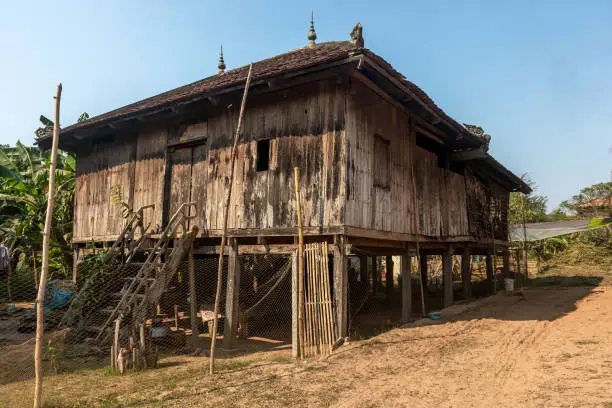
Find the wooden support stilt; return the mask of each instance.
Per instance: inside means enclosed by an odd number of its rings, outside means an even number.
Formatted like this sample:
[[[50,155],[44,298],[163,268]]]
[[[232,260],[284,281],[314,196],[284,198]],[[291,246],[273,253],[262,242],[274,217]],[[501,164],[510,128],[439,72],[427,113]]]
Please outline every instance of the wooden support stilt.
[[[471,251],[469,248],[465,248],[462,254],[461,259],[461,272],[462,278],[463,296],[464,300],[471,299],[472,295],[471,272]]]
[[[412,312],[412,301],[411,262],[411,258],[407,252],[402,255],[400,262],[401,270],[401,279],[402,301],[402,322],[406,323],[410,321]]]
[[[339,338],[347,336],[348,322],[348,281],[347,258],[344,243],[344,236],[339,236],[336,243],[337,248],[334,254],[334,297],[336,309],[337,329],[337,337]]]
[[[487,280],[489,283],[489,285],[491,293],[494,293],[494,281],[495,279],[493,265],[493,257],[490,251],[489,250],[486,256],[486,272]]]
[[[191,334],[193,341],[196,341],[199,335],[199,323],[197,317],[198,304],[197,303],[196,279],[195,272],[195,264],[193,250],[193,244],[192,242],[188,255],[189,282],[190,304],[190,312]]]
[[[443,307],[445,308],[451,306],[453,303],[453,287],[452,264],[452,255],[453,253],[452,248],[449,248],[443,252],[442,258],[443,278],[444,294]]]
[[[228,273],[226,293],[225,323],[224,332],[223,347],[227,350],[233,349],[235,345],[236,331],[238,325],[239,303],[240,271],[241,271],[240,260],[238,256],[238,247],[236,239],[232,238],[228,259]]]
[[[73,264],[72,277],[72,281],[75,285],[77,282],[78,265],[79,251],[80,251],[78,247],[73,248]]]
[[[377,256],[372,256],[371,259],[372,263],[371,267],[372,279],[372,291],[373,293],[377,293],[379,285],[378,272]]]
[[[392,256],[386,256],[386,269],[385,273],[386,277],[386,292],[388,297],[392,295],[393,291],[394,283],[393,272],[393,260]]]
[[[503,254],[503,268],[504,276],[505,278],[509,278],[511,277],[510,266],[510,256],[509,251],[508,249],[504,249]]]
[[[362,255],[359,257],[360,269],[360,282],[362,290],[366,291],[369,286],[368,262],[368,258],[366,255]]]

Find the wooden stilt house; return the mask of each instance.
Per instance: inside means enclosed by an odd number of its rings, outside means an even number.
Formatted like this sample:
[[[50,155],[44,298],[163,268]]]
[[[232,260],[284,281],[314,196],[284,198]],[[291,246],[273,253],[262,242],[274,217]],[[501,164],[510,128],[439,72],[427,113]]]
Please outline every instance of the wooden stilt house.
[[[508,241],[508,203],[510,191],[529,192],[529,187],[487,153],[489,139],[476,127],[462,125],[444,113],[424,91],[395,70],[388,62],[364,46],[359,24],[348,41],[316,43],[254,63],[243,131],[239,141],[233,192],[229,214],[230,254],[295,253],[297,228],[296,199],[293,187],[293,169],[298,166],[305,241],[328,241],[332,248],[334,304],[339,336],[347,333],[347,256],[354,253],[363,257],[395,255],[414,256],[418,247],[422,254],[460,254],[504,255]],[[120,234],[124,223],[120,208],[112,203],[117,194],[133,209],[152,204],[154,208],[143,213],[146,223],[161,232],[180,205],[193,201],[187,228],[196,226],[195,251],[201,254],[217,254],[222,225],[224,196],[228,184],[231,144],[248,67],[226,70],[222,60],[218,74],[64,128],[61,133],[60,147],[77,155],[77,170],[73,241],[76,249],[90,242],[113,242]],[[446,304],[452,304],[452,284],[446,262],[445,271]],[[47,148],[51,140],[42,138],[38,144]],[[401,269],[408,275],[409,261]]]

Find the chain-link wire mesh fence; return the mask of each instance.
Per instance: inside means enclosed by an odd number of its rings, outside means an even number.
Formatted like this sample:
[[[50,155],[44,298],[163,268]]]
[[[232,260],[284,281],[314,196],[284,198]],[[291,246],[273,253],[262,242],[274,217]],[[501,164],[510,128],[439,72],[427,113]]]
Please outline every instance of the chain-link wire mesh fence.
[[[191,288],[189,260],[186,256],[168,279],[159,298],[152,306],[148,301],[170,255],[161,256],[148,276],[142,275],[151,248],[138,252],[129,262],[120,250],[113,254],[107,249],[81,250],[75,284],[70,280],[53,280],[48,283],[45,299],[45,327],[43,371],[45,377],[71,373],[85,368],[97,371],[99,376],[120,374],[129,370],[152,368],[164,362],[168,357],[180,355],[207,357],[213,325],[215,296],[219,255],[193,255],[193,270],[195,287]],[[291,359],[292,305],[291,280],[291,255],[238,255],[239,274],[238,293],[235,303],[234,327],[228,327],[226,312],[229,256],[225,259],[220,302],[217,350],[220,357],[273,350],[285,353],[287,359]],[[8,295],[7,275],[2,275],[5,286],[0,288],[0,386],[34,378],[33,352],[36,324],[34,276],[23,277],[21,271],[11,277],[11,299]],[[226,332],[235,338],[229,343],[225,341]],[[192,314],[192,296],[193,292],[196,314]],[[133,300],[122,305],[121,301],[131,296]],[[232,350],[224,348],[229,344]]]
[[[400,264],[403,258],[399,256],[362,256],[358,257],[349,257],[349,335],[354,339],[368,338],[402,324],[402,285]],[[427,262],[426,275],[418,276],[417,257],[410,257],[411,267],[411,307],[413,320],[422,316],[421,293],[421,282],[422,276],[426,313],[442,309],[444,302],[442,255],[425,255],[423,262]],[[493,290],[493,284],[487,276],[486,256],[476,255],[470,257],[471,297],[476,298],[490,295]],[[463,289],[462,270],[462,256],[453,254],[452,262],[453,298],[457,301],[467,300]],[[496,290],[503,290],[505,276],[503,258],[500,254],[495,258],[494,273]],[[515,250],[509,253],[509,265],[508,278],[517,278],[522,265]]]

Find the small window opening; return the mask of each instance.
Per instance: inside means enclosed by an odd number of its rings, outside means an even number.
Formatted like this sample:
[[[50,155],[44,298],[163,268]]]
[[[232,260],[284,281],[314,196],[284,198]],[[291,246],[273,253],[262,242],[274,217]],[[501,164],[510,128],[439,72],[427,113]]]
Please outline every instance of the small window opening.
[[[269,170],[269,156],[270,156],[269,152],[270,146],[269,139],[264,139],[266,140],[261,140],[257,141],[257,152],[256,167],[256,171],[265,171]]]

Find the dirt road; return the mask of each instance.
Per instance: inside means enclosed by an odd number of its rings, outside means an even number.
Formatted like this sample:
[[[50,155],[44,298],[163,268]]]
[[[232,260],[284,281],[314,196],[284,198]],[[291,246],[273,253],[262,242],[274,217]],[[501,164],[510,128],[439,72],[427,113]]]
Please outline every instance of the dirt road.
[[[581,287],[533,288],[525,291],[525,296],[509,296],[503,293],[446,311],[441,321],[429,325],[395,329],[367,341],[350,343],[327,360],[310,362],[304,367],[296,367],[285,353],[253,355],[218,362],[221,373],[212,378],[204,374],[208,359],[201,357],[175,356],[162,361],[163,368],[134,373],[121,377],[102,375],[101,370],[87,370],[47,377],[46,394],[50,407],[98,406],[111,407],[141,407],[160,406],[169,407],[238,406],[428,407],[612,407],[612,286]],[[31,382],[14,382],[0,386],[0,406],[30,406],[30,399],[24,400],[31,387]]]

